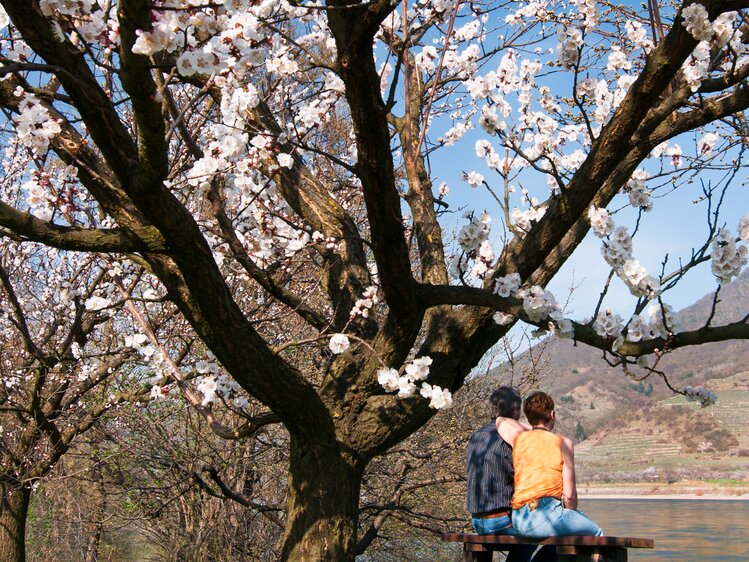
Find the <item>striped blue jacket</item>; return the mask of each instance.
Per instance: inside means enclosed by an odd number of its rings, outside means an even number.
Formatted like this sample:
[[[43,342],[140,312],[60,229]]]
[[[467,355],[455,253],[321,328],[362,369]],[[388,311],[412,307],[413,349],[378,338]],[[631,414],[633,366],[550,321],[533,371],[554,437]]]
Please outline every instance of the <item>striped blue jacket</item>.
[[[505,509],[510,510],[514,486],[514,473],[512,461],[512,449],[499,435],[493,421],[473,433],[469,440],[467,451],[467,509],[472,515]]]

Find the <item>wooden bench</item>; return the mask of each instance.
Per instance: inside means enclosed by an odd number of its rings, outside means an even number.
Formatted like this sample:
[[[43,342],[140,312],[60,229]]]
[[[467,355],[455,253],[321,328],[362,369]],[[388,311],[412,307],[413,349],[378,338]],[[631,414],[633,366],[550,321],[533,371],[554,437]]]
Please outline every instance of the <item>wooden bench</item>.
[[[506,551],[513,545],[555,545],[560,562],[627,562],[627,548],[654,548],[654,540],[640,538],[600,536],[575,536],[553,537],[536,540],[518,536],[495,535],[459,534],[441,534],[442,541],[463,542],[463,562],[492,562],[493,551]]]

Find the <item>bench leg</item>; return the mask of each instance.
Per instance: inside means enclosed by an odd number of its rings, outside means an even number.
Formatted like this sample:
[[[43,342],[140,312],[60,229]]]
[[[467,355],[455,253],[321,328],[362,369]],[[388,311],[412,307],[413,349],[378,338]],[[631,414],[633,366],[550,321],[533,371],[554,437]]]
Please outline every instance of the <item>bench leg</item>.
[[[492,562],[493,551],[481,551],[469,550],[468,544],[464,544],[463,555],[463,562]]]
[[[569,547],[557,546],[558,562],[628,562],[627,548],[606,547],[602,548],[592,547]]]

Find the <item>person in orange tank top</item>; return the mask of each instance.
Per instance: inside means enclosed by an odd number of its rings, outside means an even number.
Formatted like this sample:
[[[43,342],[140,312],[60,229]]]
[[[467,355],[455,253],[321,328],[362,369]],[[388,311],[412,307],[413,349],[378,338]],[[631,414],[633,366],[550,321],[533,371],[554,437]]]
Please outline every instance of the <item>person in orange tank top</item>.
[[[547,393],[536,392],[527,397],[523,405],[524,412],[532,429],[528,431],[516,421],[505,418],[497,418],[497,429],[503,437],[513,448],[513,463],[515,471],[512,520],[513,525],[520,534],[532,538],[543,538],[551,536],[586,535],[603,536],[603,530],[583,513],[577,510],[578,501],[575,478],[573,442],[568,438],[552,433],[555,423],[554,401]]]

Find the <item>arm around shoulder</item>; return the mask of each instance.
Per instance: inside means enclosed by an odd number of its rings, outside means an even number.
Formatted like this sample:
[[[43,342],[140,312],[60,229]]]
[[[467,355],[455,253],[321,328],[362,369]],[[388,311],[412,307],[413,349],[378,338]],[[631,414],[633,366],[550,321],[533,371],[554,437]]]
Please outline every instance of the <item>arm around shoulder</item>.
[[[530,426],[512,418],[504,417],[498,417],[496,420],[496,428],[503,440],[511,446],[514,446],[517,436],[521,433],[530,429]]]

